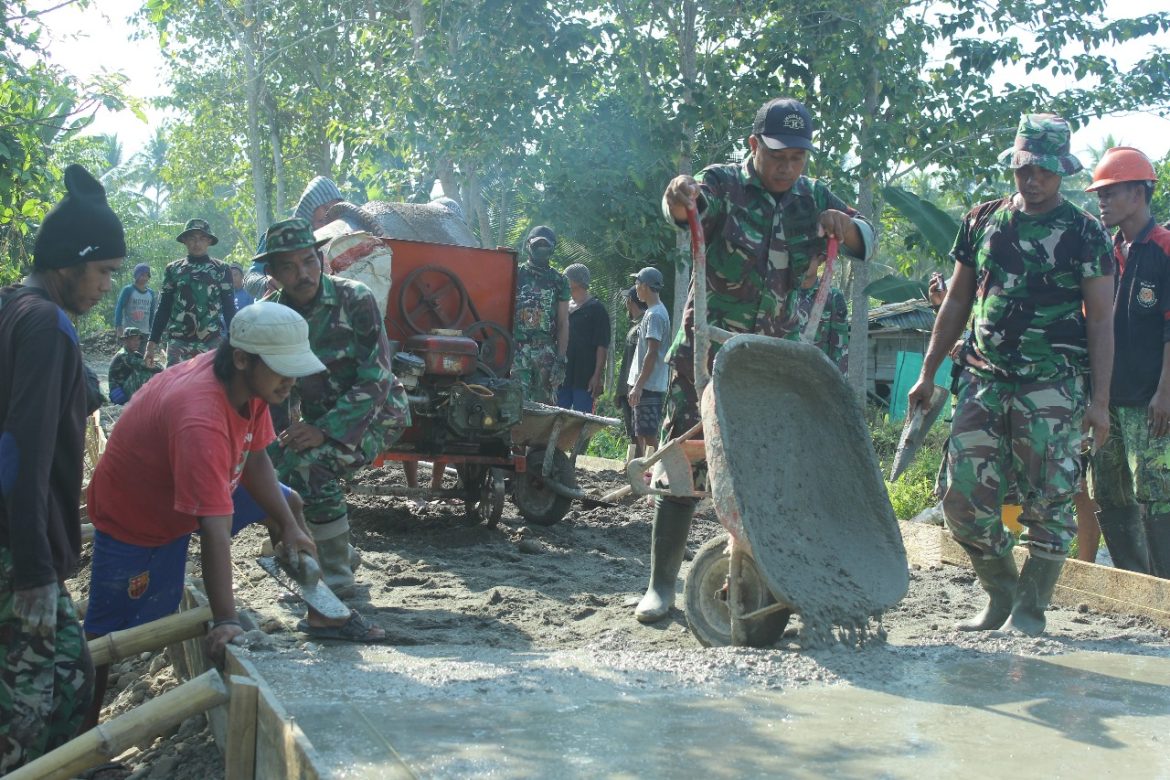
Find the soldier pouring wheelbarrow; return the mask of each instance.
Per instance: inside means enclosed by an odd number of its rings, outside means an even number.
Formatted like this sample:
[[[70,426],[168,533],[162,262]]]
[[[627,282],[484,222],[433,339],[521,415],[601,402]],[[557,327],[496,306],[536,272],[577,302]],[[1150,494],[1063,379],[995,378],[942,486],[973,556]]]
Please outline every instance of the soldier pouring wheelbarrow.
[[[751,154],[741,165],[714,165],[703,170],[697,179],[681,175],[670,182],[663,197],[663,214],[676,225],[686,225],[688,208],[698,208],[708,261],[705,281],[695,285],[705,292],[710,325],[731,333],[756,333],[783,339],[799,339],[801,324],[798,302],[804,277],[815,276],[828,238],[835,238],[851,257],[865,261],[872,256],[875,244],[872,226],[820,181],[803,176],[812,145],[813,119],[803,104],[791,98],[775,98],[758,109],[748,142]],[[651,546],[651,574],[647,591],[635,609],[635,617],[643,623],[663,619],[674,604],[676,584],[697,499],[671,495],[656,497]],[[669,352],[674,371],[667,397],[663,441],[674,439],[693,428],[700,420],[694,373],[695,290],[693,286],[684,311],[684,324]],[[695,480],[700,486],[707,480],[701,466]]]

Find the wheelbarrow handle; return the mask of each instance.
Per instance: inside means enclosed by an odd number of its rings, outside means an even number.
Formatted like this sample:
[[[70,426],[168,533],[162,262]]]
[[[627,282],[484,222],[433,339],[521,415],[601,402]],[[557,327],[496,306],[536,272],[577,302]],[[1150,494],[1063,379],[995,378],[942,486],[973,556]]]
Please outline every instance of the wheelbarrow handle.
[[[823,273],[805,328],[802,334],[802,342],[810,344],[814,343],[815,337],[831,286],[834,264],[838,254],[838,241],[836,237],[831,236],[827,239],[826,258]]]
[[[692,257],[692,284],[694,291],[694,381],[697,397],[701,399],[704,391],[710,380],[708,364],[711,341],[707,320],[707,270],[704,232],[697,211],[697,206],[692,205],[687,207],[687,218],[690,230]]]

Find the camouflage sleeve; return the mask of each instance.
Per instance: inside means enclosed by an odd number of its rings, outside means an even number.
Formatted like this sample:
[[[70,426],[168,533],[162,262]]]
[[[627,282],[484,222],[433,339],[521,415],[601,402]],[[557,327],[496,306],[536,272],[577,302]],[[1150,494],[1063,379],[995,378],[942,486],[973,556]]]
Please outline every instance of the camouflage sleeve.
[[[558,278],[556,294],[556,299],[557,303],[570,301],[571,297],[570,285],[568,279],[562,273]]]
[[[711,239],[720,232],[729,207],[729,183],[725,166],[710,166],[702,171],[699,176],[700,194],[698,209],[707,244],[711,244]]]
[[[950,253],[954,260],[963,265],[974,267],[978,245],[986,229],[988,221],[1005,201],[1001,199],[980,204],[971,210],[964,216]]]
[[[1079,264],[1078,275],[1082,280],[1115,275],[1115,265],[1113,251],[1113,245],[1104,227],[1097,220],[1085,214],[1084,245],[1084,251]]]
[[[130,375],[132,370],[126,359],[126,354],[121,351],[115,355],[110,364],[108,374],[108,383],[111,391],[116,387],[121,387],[126,380]]]
[[[848,370],[848,354],[850,322],[846,298],[840,289],[833,287],[830,292],[820,328],[825,331],[825,343],[822,348],[831,361],[838,367],[842,374],[846,374]]]
[[[315,425],[323,431],[327,437],[351,448],[359,448],[367,430],[386,406],[395,380],[392,373],[390,349],[374,294],[362,286],[348,302],[348,314],[354,335],[353,356],[358,365],[354,383],[327,413],[316,420]],[[396,396],[394,401],[405,401],[404,395]]]
[[[851,218],[861,233],[865,249],[862,257],[854,258],[860,260],[870,260],[876,252],[876,234],[871,222],[853,207],[848,204],[834,193],[822,181],[814,180],[813,188],[814,200],[820,212],[830,209],[843,212]],[[842,243],[841,251],[852,255]]]
[[[164,278],[159,299],[158,308],[151,325],[150,341],[157,343],[160,339],[169,321],[174,301],[176,285],[172,266],[168,265],[164,271]]]

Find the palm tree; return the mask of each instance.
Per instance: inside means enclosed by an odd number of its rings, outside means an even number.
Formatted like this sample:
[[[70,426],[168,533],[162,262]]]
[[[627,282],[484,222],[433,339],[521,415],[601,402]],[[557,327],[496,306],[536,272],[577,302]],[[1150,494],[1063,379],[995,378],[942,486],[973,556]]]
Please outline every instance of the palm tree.
[[[170,128],[168,124],[163,124],[157,128],[145,147],[131,159],[132,169],[130,175],[143,195],[150,193],[153,209],[152,218],[157,219],[161,217],[163,206],[169,193],[169,189],[163,174],[169,150],[169,136]]]

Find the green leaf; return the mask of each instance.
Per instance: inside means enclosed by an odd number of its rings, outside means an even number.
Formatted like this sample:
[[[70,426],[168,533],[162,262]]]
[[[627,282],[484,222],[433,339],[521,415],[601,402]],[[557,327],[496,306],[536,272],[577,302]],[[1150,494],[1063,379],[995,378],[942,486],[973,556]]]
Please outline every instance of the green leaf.
[[[945,259],[949,254],[960,226],[960,222],[933,204],[902,188],[894,186],[886,186],[882,191],[886,201],[914,224],[922,234],[930,248],[941,258]]]

